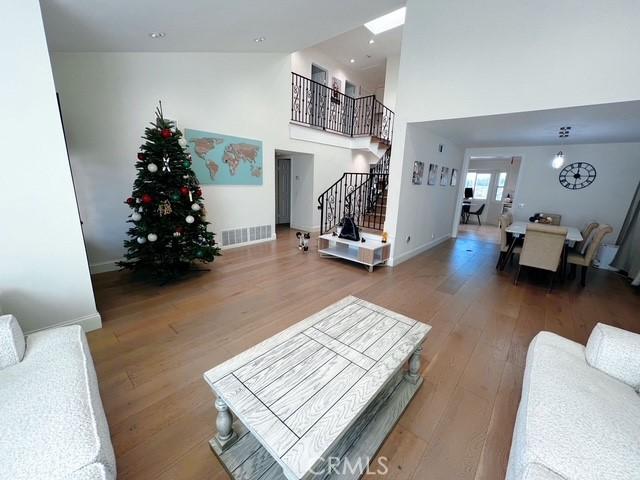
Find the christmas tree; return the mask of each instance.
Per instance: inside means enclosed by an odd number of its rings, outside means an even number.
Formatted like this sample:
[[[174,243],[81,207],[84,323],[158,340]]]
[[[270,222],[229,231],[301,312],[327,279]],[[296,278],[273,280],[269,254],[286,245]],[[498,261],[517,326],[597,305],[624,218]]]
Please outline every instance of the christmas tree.
[[[119,266],[131,270],[145,277],[165,281],[176,278],[190,271],[194,261],[211,262],[221,253],[214,239],[214,233],[207,231],[202,193],[197,177],[191,168],[191,155],[184,151],[188,143],[173,122],[164,119],[161,104],[156,111],[156,119],[152,126],[145,129],[144,142],[137,156],[137,177],[134,183],[132,196],[125,201],[133,211],[128,222],[132,224],[128,232],[130,238],[123,243],[127,250],[126,261],[119,262]]]

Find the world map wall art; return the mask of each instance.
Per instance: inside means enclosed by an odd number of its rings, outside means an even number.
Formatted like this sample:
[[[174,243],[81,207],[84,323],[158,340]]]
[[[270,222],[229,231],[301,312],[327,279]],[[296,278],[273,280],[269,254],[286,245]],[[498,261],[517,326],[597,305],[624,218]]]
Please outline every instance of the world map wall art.
[[[263,185],[263,147],[261,141],[189,129],[185,129],[185,134],[189,151],[192,156],[192,166],[201,184],[212,185]]]

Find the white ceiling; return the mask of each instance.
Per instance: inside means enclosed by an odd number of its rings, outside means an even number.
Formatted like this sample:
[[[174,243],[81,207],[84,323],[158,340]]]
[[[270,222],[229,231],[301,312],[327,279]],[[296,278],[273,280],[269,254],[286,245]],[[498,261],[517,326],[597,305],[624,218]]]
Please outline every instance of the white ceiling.
[[[50,50],[73,52],[117,51],[205,51],[228,52],[294,52],[339,35],[403,5],[406,0],[324,0],[320,2],[309,0],[193,0],[41,0],[44,21]],[[161,39],[149,38],[149,32],[165,32],[166,36]],[[253,39],[262,36],[267,40],[257,44]]]
[[[385,82],[386,58],[392,56],[400,54],[403,27],[399,27],[374,36],[370,31],[363,26],[357,28],[327,40],[315,46],[329,56],[343,63],[353,69],[362,71],[373,84],[381,85]],[[375,44],[369,44],[369,40],[374,38]],[[352,64],[348,61],[352,58],[356,61]]]
[[[628,142],[640,142],[640,101],[635,101],[519,113],[417,123],[413,125],[424,127],[431,131],[448,139],[458,145],[464,147],[536,146],[541,145],[559,145],[558,131],[561,126],[572,126],[570,137],[562,139],[563,144],[607,143]]]

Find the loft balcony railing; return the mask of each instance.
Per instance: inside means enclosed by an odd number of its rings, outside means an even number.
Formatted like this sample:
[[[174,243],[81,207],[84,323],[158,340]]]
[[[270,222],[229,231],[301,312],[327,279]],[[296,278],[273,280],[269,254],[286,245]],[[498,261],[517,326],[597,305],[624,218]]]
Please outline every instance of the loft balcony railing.
[[[372,136],[390,144],[392,139],[394,120],[394,112],[377,100],[374,95],[356,98],[351,97],[318,82],[292,72],[291,121],[301,124],[348,136]]]

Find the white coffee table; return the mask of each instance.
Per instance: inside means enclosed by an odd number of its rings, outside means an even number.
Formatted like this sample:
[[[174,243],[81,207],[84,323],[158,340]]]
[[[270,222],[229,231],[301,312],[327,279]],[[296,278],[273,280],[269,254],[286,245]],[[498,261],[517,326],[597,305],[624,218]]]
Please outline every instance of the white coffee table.
[[[351,465],[360,460],[361,469],[367,466],[421,384],[420,367],[421,344],[432,327],[363,300],[350,296],[307,318],[205,373],[204,377],[217,396],[217,434],[209,443],[233,479],[285,479],[296,480],[313,477],[320,470],[333,478],[340,472],[340,478],[358,478],[363,471],[348,472],[347,462]],[[408,359],[408,370],[404,372],[402,367]],[[238,418],[234,423],[231,411]]]

